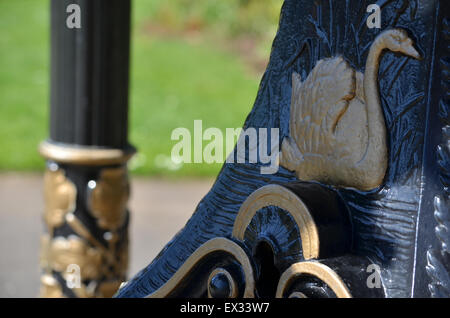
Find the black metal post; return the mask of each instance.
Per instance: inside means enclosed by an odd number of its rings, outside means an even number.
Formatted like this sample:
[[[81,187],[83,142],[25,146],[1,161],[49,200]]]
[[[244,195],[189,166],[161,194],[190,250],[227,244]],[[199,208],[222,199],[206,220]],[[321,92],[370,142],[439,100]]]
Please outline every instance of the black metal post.
[[[126,163],[135,151],[127,140],[130,19],[130,0],[51,0],[51,91],[50,138],[41,144],[40,152],[48,161],[45,177],[45,200],[46,204],[44,217],[48,232],[43,236],[41,264],[43,270],[41,296],[91,297],[111,297],[125,278],[128,259],[128,212],[126,207],[129,191]]]

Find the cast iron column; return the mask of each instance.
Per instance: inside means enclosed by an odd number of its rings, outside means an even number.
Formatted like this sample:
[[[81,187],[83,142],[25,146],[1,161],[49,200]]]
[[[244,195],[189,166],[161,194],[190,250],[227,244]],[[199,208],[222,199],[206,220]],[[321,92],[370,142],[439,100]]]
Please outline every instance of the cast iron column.
[[[129,195],[129,187],[126,164],[135,151],[127,139],[129,53],[130,32],[130,0],[51,0],[51,91],[50,138],[41,144],[40,153],[48,160],[44,181],[45,209],[44,218],[47,230],[42,238],[41,259],[42,274],[41,297],[111,297],[125,278],[128,260],[128,225],[129,215],[126,207]]]

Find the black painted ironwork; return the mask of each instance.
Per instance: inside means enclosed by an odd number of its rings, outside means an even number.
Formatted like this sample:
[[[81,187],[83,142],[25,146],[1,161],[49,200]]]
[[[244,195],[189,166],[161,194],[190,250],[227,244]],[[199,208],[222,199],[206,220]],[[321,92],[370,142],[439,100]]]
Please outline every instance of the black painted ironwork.
[[[135,150],[128,143],[128,92],[131,0],[51,0],[51,81],[50,138],[41,145],[41,152],[48,161],[45,179],[46,207],[45,218],[47,230],[43,238],[41,264],[43,270],[41,295],[49,297],[56,296],[79,297],[111,297],[126,277],[128,258],[128,224],[129,214],[126,208],[129,191],[126,167],[126,162]],[[67,20],[70,15],[69,4],[79,6],[80,27],[68,27]],[[70,285],[71,278],[80,284]]]
[[[157,295],[163,290],[165,296],[206,296],[208,274],[220,265],[233,266],[237,282],[245,287],[254,283],[254,296],[275,296],[278,280],[285,280],[278,296],[317,297],[353,296],[360,297],[449,297],[449,198],[448,187],[449,145],[448,122],[449,76],[449,27],[450,2],[443,0],[376,0],[381,9],[382,24],[380,29],[367,27],[367,7],[375,1],[344,0],[308,1],[286,0],[283,6],[278,33],[274,41],[270,61],[261,83],[255,104],[243,127],[280,128],[280,144],[289,133],[292,75],[296,71],[304,81],[319,60],[340,55],[355,69],[363,73],[369,49],[376,37],[384,30],[405,29],[422,57],[421,61],[393,52],[385,52],[379,66],[378,82],[381,104],[386,123],[388,147],[388,167],[382,186],[369,191],[330,186],[313,182],[300,183],[294,173],[281,167],[275,175],[261,175],[261,163],[253,164],[226,163],[211,190],[203,199],[187,224],[162,251],[156,259],[118,291],[117,297],[139,297]],[[256,211],[247,228],[243,240],[232,236],[239,210],[252,193],[270,184],[278,184],[293,191],[309,210],[318,227],[320,242],[332,239],[329,246],[311,259],[305,260],[300,226],[294,222],[291,214],[280,206],[268,205]],[[254,281],[242,275],[245,265],[228,255],[217,252],[198,258],[192,271],[185,272],[179,285],[169,284],[186,261],[210,240],[222,236],[240,246],[250,260]],[[370,264],[380,269],[381,286],[375,287],[368,284]],[[326,269],[331,276],[322,280],[308,272],[309,265],[314,270]],[[214,287],[214,295],[224,295],[227,288]],[[293,274],[300,269],[307,270],[301,275],[289,278],[289,267]],[[306,261],[313,263],[306,266],[291,267]],[[244,296],[244,287],[240,285],[238,296]]]

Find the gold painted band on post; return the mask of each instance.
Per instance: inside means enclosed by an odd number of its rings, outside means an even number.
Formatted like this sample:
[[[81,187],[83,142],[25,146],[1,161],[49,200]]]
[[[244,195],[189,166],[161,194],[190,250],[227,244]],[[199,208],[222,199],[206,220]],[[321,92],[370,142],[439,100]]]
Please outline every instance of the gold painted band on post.
[[[202,245],[195,251],[166,283],[154,292],[146,296],[148,298],[162,298],[166,297],[178,287],[183,280],[194,268],[202,258],[216,251],[224,251],[231,254],[241,264],[245,277],[245,288],[243,297],[248,298],[253,298],[255,285],[253,270],[250,262],[244,250],[236,243],[226,238],[218,237],[220,238],[215,238],[208,241]]]
[[[45,158],[60,163],[83,165],[110,165],[126,163],[135,153],[136,149],[131,146],[125,149],[102,148],[87,146],[77,146],[60,143],[56,143],[45,141],[39,145],[39,153]]]
[[[258,210],[268,206],[276,206],[285,210],[291,214],[299,229],[304,259],[319,258],[319,236],[317,227],[308,209],[301,199],[295,194],[286,188],[279,185],[268,185],[262,187],[251,194],[242,205],[235,220],[232,236],[238,240],[243,241],[246,230],[252,219]]]
[[[331,288],[338,298],[352,298],[352,296],[346,285],[337,273],[329,267],[319,262],[315,261],[307,261],[293,264],[284,272],[280,278],[278,285],[276,294],[276,298],[282,298],[285,291],[289,286],[292,280],[301,275],[311,275],[319,279],[325,283]]]

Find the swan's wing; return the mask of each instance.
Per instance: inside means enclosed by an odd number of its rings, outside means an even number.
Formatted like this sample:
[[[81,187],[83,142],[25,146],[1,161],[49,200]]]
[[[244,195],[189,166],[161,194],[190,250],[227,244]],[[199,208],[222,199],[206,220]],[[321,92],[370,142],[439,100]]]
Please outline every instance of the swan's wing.
[[[333,138],[334,130],[340,118],[346,110],[348,106],[348,101],[355,97],[355,72],[342,57],[333,58],[320,60],[308,76],[306,80],[302,83],[299,75],[294,72],[293,79],[293,91],[291,103],[291,108],[290,129],[291,137],[295,139],[299,148],[302,153],[320,153],[321,148],[330,142],[330,138]]]

